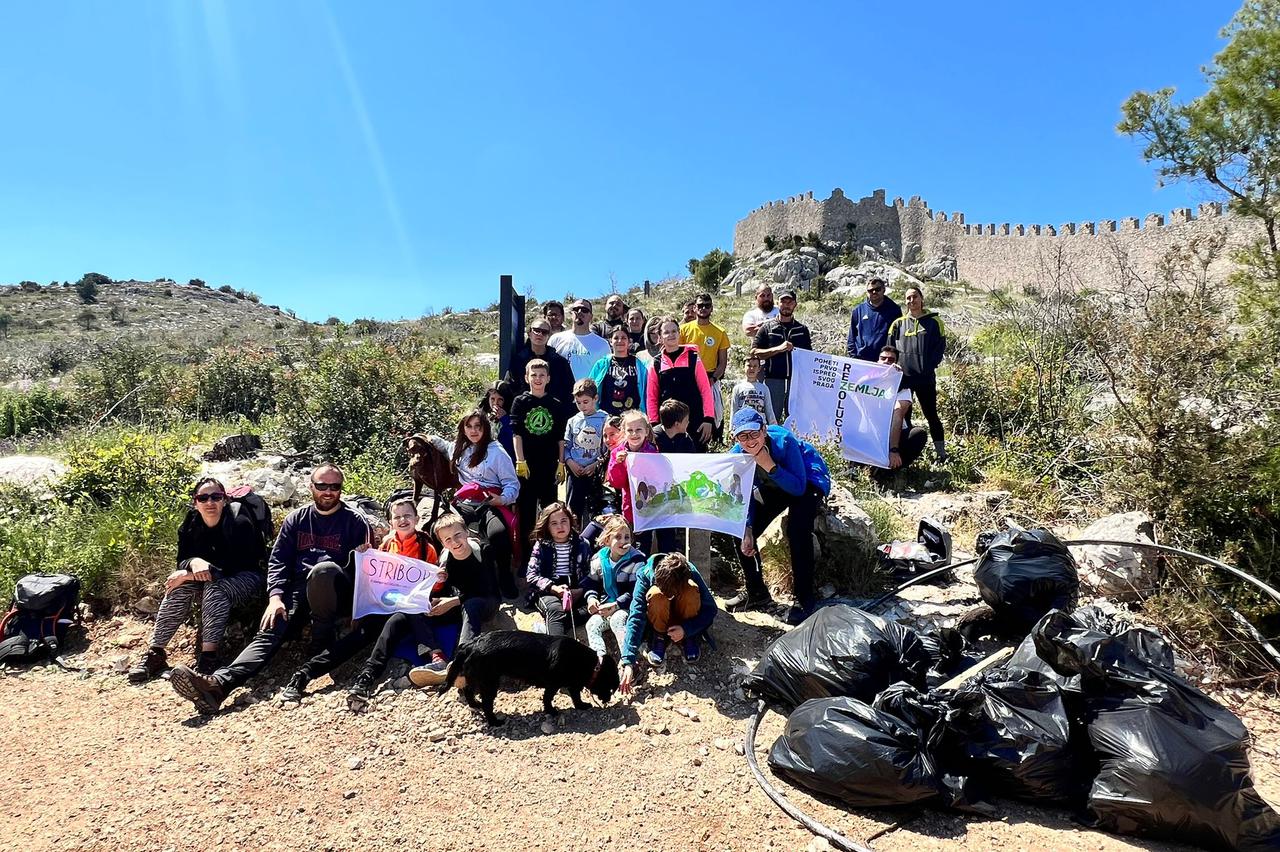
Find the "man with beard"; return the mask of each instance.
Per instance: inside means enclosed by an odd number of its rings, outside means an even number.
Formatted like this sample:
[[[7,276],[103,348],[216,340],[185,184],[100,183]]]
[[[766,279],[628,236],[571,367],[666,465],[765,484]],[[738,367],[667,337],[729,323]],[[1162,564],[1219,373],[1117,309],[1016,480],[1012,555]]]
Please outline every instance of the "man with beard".
[[[778,317],[764,322],[756,333],[751,355],[762,359],[765,364],[764,382],[769,390],[777,422],[783,423],[789,411],[788,398],[792,376],[792,363],[791,352],[796,348],[812,350],[812,341],[808,327],[796,320],[794,314],[797,302],[795,291],[789,288],[779,294]]]
[[[578,299],[570,307],[573,320],[573,327],[552,336],[549,345],[569,362],[575,380],[590,377],[591,371],[597,361],[610,354],[610,346],[607,340],[592,331],[592,304],[584,299]],[[572,399],[572,391],[570,387],[570,399]]]
[[[865,300],[857,305],[852,312],[846,350],[846,356],[866,361],[877,361],[882,347],[890,341],[888,333],[891,324],[902,316],[902,311],[898,304],[886,296],[886,285],[883,279],[873,278],[867,284]]]
[[[759,286],[756,293],[756,306],[744,313],[742,324],[742,331],[749,341],[753,341],[757,332],[766,320],[776,317],[779,312],[774,303],[774,294],[770,284],[766,283]]]
[[[542,317],[547,320],[550,326],[552,335],[559,333],[565,330],[564,322],[565,316],[565,307],[560,301],[552,300],[542,304]]]
[[[606,299],[606,314],[604,319],[593,324],[592,331],[603,339],[608,340],[613,327],[626,324],[627,306],[620,294],[614,293]]]
[[[295,510],[285,519],[269,557],[267,583],[269,601],[256,635],[233,662],[206,676],[180,665],[171,670],[170,682],[175,692],[193,702],[201,714],[214,715],[230,693],[264,668],[288,636],[296,637],[309,618],[312,628],[310,657],[333,645],[338,616],[351,611],[354,586],[354,553],[368,549],[372,532],[362,517],[341,501],[344,473],[334,465],[324,464],[314,469],[310,478],[313,503]]]

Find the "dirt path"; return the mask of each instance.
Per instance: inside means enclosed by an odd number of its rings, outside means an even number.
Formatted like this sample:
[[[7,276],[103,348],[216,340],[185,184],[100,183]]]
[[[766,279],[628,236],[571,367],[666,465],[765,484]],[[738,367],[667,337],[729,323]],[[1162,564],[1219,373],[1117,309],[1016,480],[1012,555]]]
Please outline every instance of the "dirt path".
[[[92,670],[77,674],[50,667],[0,676],[0,759],[8,769],[0,778],[5,834],[30,849],[329,849],[560,850],[827,849],[780,812],[757,787],[737,749],[752,705],[736,696],[736,671],[753,662],[779,627],[766,617],[720,614],[715,627],[719,648],[690,668],[677,656],[630,701],[576,713],[562,696],[560,724],[544,734],[539,691],[500,695],[497,708],[512,719],[493,733],[454,695],[384,689],[368,713],[357,716],[346,711],[345,692],[323,677],[301,705],[286,711],[271,698],[298,660],[286,650],[254,691],[241,690],[229,712],[204,720],[162,680],[137,688],[110,670],[112,658],[131,652],[116,643],[144,639],[144,624],[117,620],[91,626],[89,649],[77,658]],[[1167,845],[1131,841],[1081,829],[1065,814],[1001,802],[1001,820],[976,819],[933,810],[854,812],[831,806],[780,784],[806,812],[860,840],[889,829],[873,846],[883,850],[970,849],[1164,849]],[[1268,799],[1280,798],[1274,758],[1280,747],[1280,716],[1254,699],[1244,715],[1258,736],[1254,774]],[[771,714],[759,740],[761,762],[784,720]],[[351,664],[335,673],[344,688],[354,673]]]

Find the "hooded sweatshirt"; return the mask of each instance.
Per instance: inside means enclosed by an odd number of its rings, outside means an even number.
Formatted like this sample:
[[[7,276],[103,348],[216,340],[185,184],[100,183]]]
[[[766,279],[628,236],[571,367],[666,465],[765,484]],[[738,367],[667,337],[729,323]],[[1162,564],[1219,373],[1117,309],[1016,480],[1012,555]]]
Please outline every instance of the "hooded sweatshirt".
[[[905,313],[889,326],[888,341],[899,349],[899,363],[906,378],[917,376],[933,376],[946,351],[946,329],[940,317],[932,311],[926,311],[918,320]]]

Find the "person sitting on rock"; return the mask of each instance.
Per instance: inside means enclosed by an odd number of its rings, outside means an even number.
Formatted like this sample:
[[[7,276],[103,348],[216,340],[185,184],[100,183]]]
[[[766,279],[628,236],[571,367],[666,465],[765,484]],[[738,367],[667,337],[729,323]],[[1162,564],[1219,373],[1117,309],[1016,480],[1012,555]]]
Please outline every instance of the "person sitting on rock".
[[[912,403],[912,390],[900,389],[895,399],[889,434],[889,468],[871,467],[869,474],[872,480],[882,485],[888,483],[897,471],[905,468],[919,458],[928,442],[928,431],[923,427],[911,425],[910,418]],[[887,343],[881,350],[878,361],[882,365],[897,366],[899,352],[895,346]]]
[[[700,655],[700,642],[711,625],[717,612],[716,602],[708,586],[694,566],[681,553],[652,555],[638,571],[621,652],[622,671],[620,689],[625,694],[631,693],[634,682],[638,652],[647,632],[650,636],[646,660],[653,666],[663,665],[668,643],[679,644],[687,662],[695,662]]]
[[[621,651],[625,640],[625,627],[632,601],[637,571],[645,561],[645,555],[633,546],[631,529],[621,515],[612,515],[606,522],[598,540],[601,548],[592,559],[590,577],[586,597],[588,611],[591,615],[586,624],[589,646],[602,657],[607,654],[606,631],[612,631]]]
[[[591,548],[575,529],[576,519],[564,502],[554,502],[542,510],[537,519],[533,532],[534,547],[529,560],[526,577],[530,596],[537,609],[544,618],[548,636],[570,636],[575,621],[585,622],[588,615],[585,606],[586,589],[583,584],[590,572]]]
[[[407,613],[396,613],[388,615],[367,614],[354,621],[350,632],[309,660],[292,675],[280,696],[282,703],[301,701],[309,681],[330,673],[373,642],[383,655],[376,674],[380,676],[386,665],[386,652],[411,633],[416,636],[421,655],[426,658],[445,660],[433,638],[427,616]],[[379,550],[434,564],[438,561],[437,552],[426,533],[417,529],[418,513],[412,497],[393,501],[389,508],[391,530],[380,543]],[[445,588],[448,577],[441,577],[430,594],[434,602],[438,596],[448,594]]]
[[[268,561],[267,584],[269,600],[256,636],[232,663],[207,676],[184,666],[174,667],[169,680],[176,693],[193,702],[202,714],[215,714],[229,693],[263,669],[289,635],[296,636],[309,619],[312,624],[312,656],[333,643],[338,614],[350,611],[354,580],[353,553],[369,549],[371,531],[363,517],[340,501],[344,475],[336,465],[322,464],[311,473],[312,504],[293,511],[284,521]]]
[[[228,508],[226,487],[216,478],[206,476],[198,480],[193,490],[191,507],[178,532],[177,569],[165,580],[166,591],[160,603],[149,647],[142,659],[128,671],[130,682],[141,683],[157,677],[167,669],[166,647],[179,627],[186,621],[197,598],[201,601],[200,646],[197,650],[195,671],[207,674],[217,669],[217,654],[231,610],[262,594],[265,586],[265,541],[247,513],[237,514]]]
[[[725,603],[730,612],[770,608],[774,602],[764,582],[761,559],[757,545],[758,537],[783,510],[788,510],[785,533],[790,553],[794,590],[799,603],[786,613],[784,620],[791,625],[799,624],[812,610],[816,602],[813,585],[814,564],[813,533],[819,505],[830,489],[830,477],[825,463],[815,448],[783,427],[767,425],[758,411],[750,407],[739,410],[730,423],[736,442],[729,452],[748,454],[756,463],[753,493],[747,507],[747,525],[741,541],[741,563],[747,589]]]

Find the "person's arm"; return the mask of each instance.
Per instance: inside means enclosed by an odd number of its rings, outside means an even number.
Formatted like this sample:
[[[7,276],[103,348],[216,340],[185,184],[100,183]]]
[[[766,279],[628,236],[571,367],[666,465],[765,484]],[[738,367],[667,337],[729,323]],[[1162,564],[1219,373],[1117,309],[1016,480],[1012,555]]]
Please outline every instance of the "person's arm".
[[[292,579],[290,575],[294,568],[296,560],[296,527],[298,511],[288,515],[282,524],[268,560],[267,587],[269,598],[282,597],[288,589]]]
[[[552,584],[552,580],[540,574],[542,542],[534,544],[526,569],[526,583],[545,593]]]
[[[946,348],[946,331],[945,326],[940,317],[933,317],[937,327],[937,337],[938,341],[931,353],[930,364],[931,369],[936,369],[940,364],[945,354]]]
[[[846,352],[847,357],[855,357],[858,350],[859,311],[856,306],[851,312],[850,323],[850,328],[847,339]]]
[[[489,448],[487,458],[493,473],[501,487],[500,503],[494,505],[511,505],[515,503],[518,497],[520,486],[513,461],[506,451],[500,444],[493,442]]]
[[[727,368],[728,358],[731,346],[726,333],[721,340],[722,345],[719,349],[717,355],[717,362],[715,368],[712,373],[712,378],[717,382],[724,378]]]
[[[771,391],[767,383],[761,382],[764,397],[766,425],[778,425],[771,396]]]
[[[636,365],[637,388],[640,405],[644,406],[647,404],[648,366],[646,365],[637,358]]]
[[[660,378],[658,370],[659,361],[664,357],[664,352],[660,350],[655,356],[649,367],[650,374],[648,379],[645,397],[645,413],[652,424],[658,421],[658,403]]]
[[[888,437],[889,451],[889,469],[896,469],[902,466],[900,445],[903,438],[902,431],[902,425],[906,410],[910,408],[910,402],[895,402],[892,411],[890,428]]]
[[[178,550],[176,560],[176,570],[188,574],[191,570],[190,561],[197,555],[194,543],[194,535],[186,534],[180,527],[178,538]],[[229,507],[224,506],[224,511],[230,511]]]
[[[798,439],[788,435],[780,442],[781,446],[775,446],[769,435],[765,442],[775,466],[769,473],[774,483],[787,493],[794,496],[799,496],[805,492],[808,480],[803,456]]]
[[[761,326],[755,337],[751,353],[763,360],[767,360],[787,350],[785,341],[780,345],[772,347],[768,346],[769,341],[768,330],[768,325],[766,324]]]
[[[618,454],[611,454],[606,472],[606,477],[610,485],[617,489],[623,489],[627,487],[628,483],[628,479],[625,460],[619,458]]]
[[[619,652],[623,666],[635,666],[640,644],[644,634],[647,620],[647,601],[646,596],[652,580],[652,573],[646,566],[637,572],[637,579],[628,613],[623,645]]]
[[[693,370],[698,388],[701,395],[703,411],[703,423],[714,424],[715,405],[712,396],[712,389],[705,369],[700,366]]]

